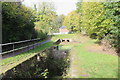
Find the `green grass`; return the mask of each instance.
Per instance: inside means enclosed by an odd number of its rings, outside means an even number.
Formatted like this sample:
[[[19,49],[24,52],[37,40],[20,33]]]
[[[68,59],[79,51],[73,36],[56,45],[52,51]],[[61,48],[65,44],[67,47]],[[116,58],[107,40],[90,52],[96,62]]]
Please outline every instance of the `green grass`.
[[[33,49],[26,52],[20,54],[13,57],[7,58],[3,60],[2,61],[0,64],[0,65],[2,68],[2,72],[0,72],[0,74],[3,72],[8,71],[6,70],[10,70],[9,69],[14,67],[22,62],[23,62],[28,59],[35,55],[36,53],[41,51],[47,48],[48,48],[53,45],[53,44],[52,40],[51,42],[49,42],[45,44],[43,44]]]
[[[102,54],[89,52],[87,51],[82,47],[81,46],[83,45],[80,45],[76,47],[76,55],[80,57],[80,61],[76,61],[81,64],[79,66],[84,69],[83,70],[87,71],[84,73],[88,73],[90,76],[88,77],[95,78],[109,78],[107,77],[112,78],[116,78],[118,74],[117,75],[118,71],[117,73],[118,69],[118,57],[106,54]]]
[[[61,49],[71,49],[71,53],[70,51],[71,58],[74,58],[70,60],[72,61],[71,62],[70,71],[68,71],[68,77],[71,78],[71,74],[77,75],[74,77],[77,78],[117,78],[118,76],[118,57],[116,56],[111,55],[107,54],[92,52],[90,52],[84,47],[89,46],[95,44],[95,42],[98,40],[94,40],[87,38],[89,37],[86,37],[86,41],[82,43],[78,43],[66,45],[62,44]],[[60,38],[77,38],[74,36],[76,35],[73,34],[68,34],[66,35],[62,35],[54,36],[54,39]],[[76,37],[81,39],[77,39],[79,40],[85,40],[80,36],[78,37]],[[71,73],[72,70],[76,71]],[[86,76],[83,76],[84,75]]]
[[[8,63],[8,61],[10,65],[10,61],[12,63],[13,62],[20,59],[21,58],[26,57],[32,54],[40,51],[45,49],[46,48],[50,47],[52,44],[51,42],[44,44],[37,47],[36,48],[23,53],[9,58],[7,58],[3,60],[2,59],[2,63],[0,65],[4,65]]]
[[[118,72],[117,73],[118,69],[118,57],[116,56],[111,55],[107,54],[91,52],[90,52],[84,47],[89,46],[95,44],[96,40],[89,39],[88,37],[84,37],[84,39],[82,36],[74,34],[67,34],[65,35],[61,35],[53,36],[52,40],[53,42],[50,42],[42,45],[38,47],[33,50],[31,50],[28,52],[26,52],[16,56],[10,58],[4,59],[0,65],[4,68],[2,69],[9,69],[7,68],[11,69],[8,67],[13,67],[29,58],[35,55],[34,53],[44,50],[44,49],[49,47],[52,46],[54,41],[56,41],[58,39],[70,38],[82,41],[84,41],[83,43],[79,43],[63,44],[59,44],[61,45],[60,49],[71,49],[70,52],[70,56],[71,54],[70,58],[74,58],[69,60],[71,60],[70,69],[68,72],[68,76],[66,77],[71,78],[71,74],[77,75],[74,77],[77,78],[117,78]],[[77,72],[71,72],[71,70],[75,70]],[[89,75],[87,76],[81,76],[83,75]],[[14,64],[16,65],[11,65]],[[22,59],[23,61],[21,61]],[[72,78],[74,78],[73,76]]]

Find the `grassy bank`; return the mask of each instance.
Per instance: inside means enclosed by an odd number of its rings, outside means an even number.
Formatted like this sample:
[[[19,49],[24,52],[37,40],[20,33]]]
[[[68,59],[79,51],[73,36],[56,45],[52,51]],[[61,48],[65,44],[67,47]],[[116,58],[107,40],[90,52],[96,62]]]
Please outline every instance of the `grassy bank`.
[[[20,54],[13,57],[7,58],[3,60],[2,61],[0,64],[1,69],[0,74],[3,73],[8,70],[23,62],[37,54],[39,52],[47,48],[48,48],[53,45],[53,44],[52,40],[51,42],[49,42],[45,44],[39,46],[33,49],[26,52]]]
[[[68,43],[69,42],[64,42],[60,44],[60,49],[68,49],[69,51],[70,65],[67,71],[67,76],[63,76],[66,78],[117,78],[118,76],[118,56],[112,55],[106,52],[102,53],[104,52],[99,51],[100,45],[97,45],[96,48],[92,48],[95,44],[96,46],[96,40],[92,39],[88,38],[90,37],[74,34],[67,34],[63,35],[57,35],[52,37],[52,41],[48,43],[42,45],[34,49],[16,56],[3,60],[1,64],[3,72],[2,70],[1,74],[2,73],[11,68],[17,65],[34,56],[36,53],[41,51],[47,48],[48,48],[54,44],[52,43],[58,39],[63,39],[65,38],[72,39],[72,42]]]
[[[76,60],[75,58],[72,60],[75,60],[71,63],[75,66],[71,66],[74,67],[72,71],[77,69],[76,73],[75,70],[72,74],[76,75],[72,77],[84,78],[82,77],[89,78],[117,78],[118,76],[118,57],[116,56],[105,54],[98,53],[92,52],[87,51],[85,48],[85,46],[88,46],[87,45],[87,42],[86,45],[84,45],[85,44],[81,44],[73,48],[73,54],[71,51],[71,55],[75,55],[73,56],[77,58]],[[89,42],[88,43],[89,45]]]
[[[86,36],[86,37],[79,35],[71,34],[69,35],[62,35],[54,36],[53,40],[54,39],[61,38],[68,38],[78,41],[79,43],[72,42],[70,43],[62,43],[61,45],[63,50],[64,49],[71,49],[70,52],[70,60],[71,62],[70,67],[68,71],[68,75],[64,77],[71,78],[117,78],[118,76],[118,57],[116,56],[111,55],[108,53],[106,54],[98,51],[96,52],[89,51],[86,47],[89,47],[90,50],[92,48],[89,46],[94,46],[94,45],[96,41],[96,40],[91,39]]]

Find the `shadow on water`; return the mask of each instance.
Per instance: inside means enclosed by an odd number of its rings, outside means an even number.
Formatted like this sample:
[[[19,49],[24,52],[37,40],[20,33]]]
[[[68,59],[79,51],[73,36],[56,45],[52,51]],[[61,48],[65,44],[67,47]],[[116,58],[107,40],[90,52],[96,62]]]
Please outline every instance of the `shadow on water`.
[[[44,79],[46,78],[50,78],[50,80],[53,80],[53,78],[64,78],[62,77],[66,75],[66,71],[69,67],[69,64],[70,62],[68,58],[69,54],[69,50],[59,50],[59,46],[52,46],[52,47],[41,52],[36,55],[28,60],[15,67],[3,74],[3,76],[2,80],[6,80],[6,78],[40,78]]]

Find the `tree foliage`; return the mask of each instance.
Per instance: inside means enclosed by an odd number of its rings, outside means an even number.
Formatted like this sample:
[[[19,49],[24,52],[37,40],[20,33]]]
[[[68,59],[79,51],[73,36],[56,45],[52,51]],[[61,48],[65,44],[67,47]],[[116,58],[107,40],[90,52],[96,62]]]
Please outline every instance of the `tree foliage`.
[[[105,15],[110,18],[111,20],[112,18],[113,23],[111,27],[110,28],[110,32],[108,33],[110,33],[108,37],[109,37],[110,42],[113,43],[114,46],[118,48],[118,51],[120,51],[120,1],[116,2],[109,3],[111,2],[107,3],[103,3],[103,4],[106,9],[106,13],[109,13]]]
[[[67,27],[69,30],[74,32],[78,30],[80,26],[79,25],[80,15],[75,11],[73,11],[67,15],[64,20],[63,25]]]
[[[44,2],[42,3],[37,5],[37,15],[36,22],[37,20],[36,25],[36,29],[40,28],[39,29],[39,30],[36,31],[40,31],[41,29],[41,31],[46,33],[47,34],[51,32],[51,30],[54,31],[56,31],[56,27],[57,29],[56,24],[56,20],[57,16],[55,11],[54,6],[52,3],[48,2]]]
[[[96,38],[100,40],[104,38],[107,38],[111,43],[113,45],[118,48],[120,47],[120,32],[119,27],[120,29],[120,24],[119,20],[120,16],[119,13],[120,15],[120,1],[118,2],[84,2],[87,0],[83,0],[83,2],[78,2],[77,5],[77,10],[80,14],[81,12],[81,16],[80,20],[81,18],[80,22],[79,22],[82,28],[79,28],[86,31],[86,34],[93,38]]]
[[[54,24],[55,28],[54,26],[55,30],[53,31],[58,32],[59,32],[59,29],[62,25],[63,27],[63,22],[65,17],[62,13],[62,15],[57,16],[54,23],[55,25]]]
[[[3,38],[2,36],[3,43],[18,41],[23,40],[34,38],[40,37],[38,38],[43,38],[47,37],[47,34],[53,32],[57,32],[59,28],[62,24],[64,16],[62,15],[58,16],[55,11],[54,4],[49,2],[45,2],[39,3],[35,5],[34,4],[34,9],[26,7],[19,2],[11,3],[13,2],[3,2],[2,5],[2,21],[3,25],[2,30],[3,30],[2,32]]]
[[[3,43],[16,41],[28,39],[35,38],[36,36],[36,34],[34,28],[34,23],[35,19],[34,21],[33,11],[30,9],[22,5],[20,4],[22,3],[16,3],[10,2],[6,3],[8,2],[3,2],[2,5],[2,39]]]
[[[108,31],[111,24],[111,20],[109,19],[104,19],[107,17],[103,15],[105,15],[105,10],[103,5],[99,2],[84,2],[82,6],[83,10],[82,8],[82,26],[86,31],[86,33],[90,36],[97,35],[95,36],[99,39],[102,39]],[[88,6],[89,4],[89,8]]]

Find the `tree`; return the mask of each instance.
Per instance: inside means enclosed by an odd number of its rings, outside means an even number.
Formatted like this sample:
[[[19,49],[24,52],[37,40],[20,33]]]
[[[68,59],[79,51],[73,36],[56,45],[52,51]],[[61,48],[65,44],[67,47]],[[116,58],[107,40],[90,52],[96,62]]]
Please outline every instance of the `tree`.
[[[11,2],[7,3],[8,2],[3,2],[2,5],[2,25],[3,23],[2,28],[2,39],[3,43],[16,41],[28,39],[34,38],[33,35],[34,32],[35,34],[34,25],[34,20],[35,22],[34,17],[32,11],[32,10],[20,4]]]
[[[74,32],[80,30],[77,28],[81,27],[79,25],[80,15],[81,14],[79,14],[75,11],[73,11],[70,13],[65,17],[63,25],[67,27],[69,30]]]
[[[84,2],[87,0],[83,0],[83,2],[82,3],[78,2],[77,5],[77,10],[80,14],[81,12],[81,16],[80,20],[81,19],[79,23],[81,24],[82,29],[86,31],[87,35],[88,35],[93,38],[96,38],[100,40],[104,38],[107,38],[114,47],[118,48],[118,51],[120,51],[120,32],[119,27],[120,29],[120,24],[119,20],[120,16],[119,13],[120,15],[120,1],[113,2],[112,0],[111,0],[112,2]],[[97,0],[93,0],[95,1]]]
[[[52,3],[46,2],[42,2],[44,3],[38,4],[37,11],[37,16],[36,21],[37,19],[36,25],[38,26],[35,26],[44,32],[47,33],[49,33],[51,29],[55,29],[55,20],[57,16],[55,11],[54,6]]]
[[[118,52],[120,52],[120,20],[119,22],[120,14],[119,16],[120,12],[120,8],[119,10],[120,6],[120,1],[116,1],[118,2],[113,2],[103,3],[104,6],[106,10],[106,16],[110,18],[111,20],[112,18],[113,23],[111,27],[110,25],[110,31],[108,35],[109,40],[112,44],[112,45],[118,49]]]
[[[55,30],[52,31],[56,32],[59,32],[59,28],[63,25],[63,22],[65,17],[62,13],[62,15],[56,16],[56,18],[54,20],[54,25],[53,29]]]

